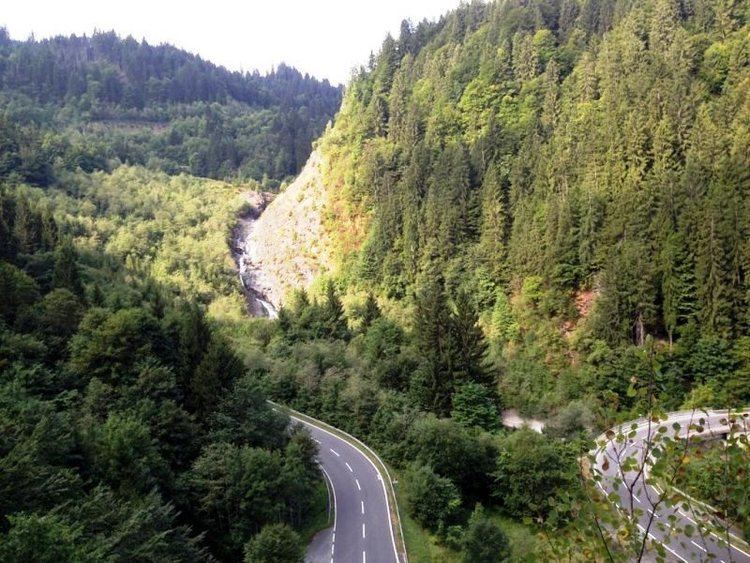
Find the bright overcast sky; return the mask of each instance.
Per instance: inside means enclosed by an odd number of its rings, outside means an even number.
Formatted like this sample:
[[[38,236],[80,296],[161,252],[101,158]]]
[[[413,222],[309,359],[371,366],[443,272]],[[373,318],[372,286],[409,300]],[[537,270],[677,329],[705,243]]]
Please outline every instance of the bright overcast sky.
[[[206,0],[202,1],[148,0],[8,0],[0,13],[0,26],[6,26],[13,39],[25,39],[33,32],[37,39],[60,34],[90,34],[95,29],[105,31],[113,29],[123,36],[131,35],[138,39],[145,38],[151,44],[167,42],[234,70],[267,70],[280,62],[285,62],[317,77],[345,83],[352,68],[365,64],[371,51],[377,51],[388,31],[397,37],[401,20],[408,19],[417,22],[424,18],[433,19],[458,6],[460,0]]]

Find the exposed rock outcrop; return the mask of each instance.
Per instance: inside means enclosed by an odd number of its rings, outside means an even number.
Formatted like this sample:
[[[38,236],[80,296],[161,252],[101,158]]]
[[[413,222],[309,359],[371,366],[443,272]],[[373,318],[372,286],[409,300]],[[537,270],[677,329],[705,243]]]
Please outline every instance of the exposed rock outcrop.
[[[276,308],[280,307],[284,298],[292,289],[309,287],[316,277],[331,268],[331,241],[324,228],[323,217],[328,195],[323,184],[321,171],[322,157],[317,149],[312,154],[298,177],[282,192],[273,199],[247,232],[244,245],[245,259],[253,274],[252,287]]]

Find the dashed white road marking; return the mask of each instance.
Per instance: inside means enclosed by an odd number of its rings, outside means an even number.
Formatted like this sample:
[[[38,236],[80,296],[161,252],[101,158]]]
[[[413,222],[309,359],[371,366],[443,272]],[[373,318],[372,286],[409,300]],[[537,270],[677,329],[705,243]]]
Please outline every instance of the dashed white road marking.
[[[329,448],[330,452],[337,456],[338,457],[340,457],[340,454],[331,448]]]
[[[692,540],[691,539],[691,543],[695,546],[697,547],[704,552],[708,552],[707,551],[704,547]]]
[[[364,501],[361,501],[361,514],[363,515],[365,514]]]
[[[317,444],[321,444],[321,441],[317,439],[313,438],[313,439]]]
[[[687,560],[672,549],[665,543],[663,543],[650,532],[649,531],[648,536],[655,541],[662,543],[663,547],[684,563],[689,563]],[[637,525],[641,532],[645,533],[646,531],[642,525],[638,524]]]
[[[362,559],[363,563],[366,563],[366,551],[363,550],[362,555]]]
[[[353,470],[349,463],[347,461],[345,464],[349,471],[352,472],[353,472]]]
[[[390,505],[386,488],[385,482],[380,473],[380,471],[373,461],[363,452],[365,451],[354,445],[353,446],[372,467],[375,471],[378,479],[381,483],[383,495],[385,499],[385,503],[388,510],[390,510]],[[340,437],[320,426],[311,423],[301,419],[291,414],[291,418],[307,426],[311,426],[316,430],[327,434],[339,440]],[[393,550],[395,560],[399,560],[399,556],[395,541],[394,528],[393,523],[389,528],[391,539],[391,543]],[[355,479],[359,490],[361,491],[361,487],[358,481]],[[334,519],[334,531],[336,528],[336,513]],[[334,506],[336,503],[336,497],[334,488]],[[362,445],[364,448],[370,450],[363,443]]]
[[[356,484],[359,491],[360,490],[361,492],[361,487],[359,482],[356,478],[355,480]]]
[[[366,536],[366,534],[365,523],[362,523],[362,537],[365,538]]]

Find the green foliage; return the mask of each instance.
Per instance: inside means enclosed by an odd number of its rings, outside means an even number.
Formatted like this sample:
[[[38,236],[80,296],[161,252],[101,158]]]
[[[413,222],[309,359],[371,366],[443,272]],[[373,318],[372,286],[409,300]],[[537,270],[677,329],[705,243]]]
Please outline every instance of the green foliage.
[[[464,563],[493,563],[507,561],[510,556],[509,540],[501,528],[486,516],[483,506],[478,503],[469,519],[462,541]]]
[[[473,434],[451,419],[439,419],[429,416],[416,421],[409,430],[408,436],[409,458],[430,467],[437,473],[452,480],[469,499],[485,499],[490,489],[489,477],[495,466],[496,449],[492,441],[486,436]]]
[[[92,472],[99,481],[105,482],[125,495],[145,493],[160,484],[164,484],[166,469],[164,461],[159,454],[155,440],[151,436],[149,428],[144,421],[133,415],[121,415],[113,413],[109,415],[102,425],[84,430],[83,442]]]
[[[218,443],[207,446],[186,476],[186,483],[189,489],[196,516],[209,531],[209,541],[224,558],[237,557],[249,537],[259,532],[265,525],[276,522],[284,516],[299,490],[308,490],[303,484],[315,479],[316,469],[311,458],[297,459],[305,464],[302,483],[298,482],[299,473],[288,466],[280,453],[261,449],[224,443]],[[288,462],[293,463],[291,455]]]
[[[163,343],[159,341],[161,336],[156,319],[140,307],[115,311],[104,309],[92,309],[86,314],[81,322],[80,329],[71,341],[70,369],[82,378],[97,377],[106,382],[116,382],[135,378],[136,364],[159,353]]]
[[[289,419],[273,410],[267,402],[256,381],[247,375],[236,380],[234,385],[228,393],[224,394],[223,399],[211,416],[211,429],[210,433],[213,441],[253,446],[264,446],[278,449],[284,445],[285,441],[284,431],[289,423]]]
[[[301,432],[287,433],[287,420],[272,411],[255,382],[198,303],[192,300],[187,283],[178,291],[167,290],[147,275],[134,276],[134,259],[103,253],[96,241],[146,227],[155,246],[145,246],[147,254],[158,256],[158,241],[181,224],[202,230],[206,222],[227,220],[231,203],[216,217],[205,216],[212,207],[183,209],[176,224],[151,215],[157,203],[147,203],[150,193],[111,175],[96,178],[80,173],[76,176],[113,206],[102,205],[92,221],[92,203],[75,195],[18,188],[1,192],[3,234],[0,279],[3,295],[0,311],[0,543],[0,558],[11,561],[90,561],[113,560],[188,561],[241,558],[243,546],[267,523],[284,523],[301,529],[312,507],[312,494],[319,486],[314,443]],[[208,471],[200,461],[213,452],[227,450],[238,455],[213,456],[236,471],[230,488],[211,490],[211,494],[228,497],[227,506],[249,516],[230,529],[212,519],[221,508],[193,494]],[[192,282],[215,286],[211,299],[232,296],[223,290],[231,281],[213,278],[210,268],[195,272]],[[172,183],[175,206],[200,184],[187,181]],[[264,502],[268,511],[257,514],[249,506]],[[225,252],[226,222],[217,236]]]
[[[345,339],[349,337],[349,331],[347,322],[339,296],[332,282],[326,284],[325,300],[319,303],[315,298],[311,302],[305,290],[299,290],[295,296],[291,305],[279,314],[280,326],[285,337],[289,342],[299,341],[314,338],[339,339]]]
[[[210,342],[200,362],[197,366],[190,381],[187,396],[188,407],[195,413],[199,420],[204,420],[209,414],[215,410],[222,396],[232,383],[244,373],[244,367],[240,359],[231,349],[228,344],[223,338],[215,336]]]
[[[53,514],[43,515],[30,514],[9,517],[10,531],[0,544],[0,558],[5,561],[37,561],[45,563],[52,563],[62,561],[95,561],[99,554],[90,546],[84,544],[80,541],[82,533],[80,527],[71,525],[62,518]]]
[[[747,440],[741,436],[735,436],[726,441],[720,441],[692,448],[687,459],[681,461],[676,481],[676,486],[691,495],[717,508],[748,537],[750,533],[750,475],[747,470],[750,459],[747,448]]]
[[[288,526],[283,524],[276,524],[266,526],[246,544],[244,551],[244,563],[298,563],[302,561],[304,553],[304,548],[298,534]]]
[[[699,338],[719,338],[729,350],[748,330],[747,160],[748,20],[742,8],[712,0],[689,7],[659,0],[595,2],[563,0],[522,3],[511,1],[463,5],[438,21],[403,28],[403,38],[386,40],[371,65],[354,76],[334,126],[324,136],[320,145],[327,160],[326,179],[343,201],[328,209],[328,227],[342,247],[344,276],[359,290],[372,290],[410,306],[416,295],[415,344],[422,363],[411,379],[411,399],[425,409],[445,417],[452,411],[453,372],[466,371],[447,353],[453,346],[443,292],[460,304],[462,291],[470,295],[497,366],[503,368],[502,403],[527,413],[560,410],[571,398],[592,400],[593,411],[612,417],[618,409],[636,408],[621,382],[612,382],[610,360],[621,366],[628,347],[644,347],[649,337],[661,344],[659,361],[677,377],[659,380],[658,399],[676,407],[703,376],[720,376],[707,364],[699,377],[689,373],[679,342],[688,347]],[[614,353],[600,362],[603,343]],[[593,384],[569,389],[575,378]],[[468,324],[459,333],[472,339]],[[558,377],[570,373],[565,385]]]
[[[409,512],[419,523],[428,528],[435,530],[442,529],[454,520],[461,505],[461,499],[457,488],[449,479],[435,474],[429,466],[419,465],[413,465],[406,475],[409,485],[409,490],[407,499]]]
[[[422,360],[411,380],[411,394],[422,408],[440,415],[446,415],[450,412],[454,393],[457,387],[463,384],[474,383],[493,388],[495,382],[494,375],[487,363],[487,346],[482,329],[478,325],[478,317],[466,294],[461,291],[455,299],[455,310],[451,310],[441,284],[436,282],[417,301],[414,323],[415,347]]]
[[[71,241],[67,240],[60,244],[55,253],[55,262],[52,283],[55,288],[67,289],[80,297],[83,293],[83,289],[77,264],[77,255],[74,247]]]
[[[555,506],[555,497],[562,492],[572,493],[576,490],[578,474],[575,452],[565,446],[527,429],[523,429],[512,434],[503,440],[498,458],[492,495],[508,514],[518,517],[546,517]]]
[[[450,417],[457,422],[467,427],[478,427],[489,431],[497,429],[500,424],[500,415],[497,408],[496,401],[486,387],[476,383],[469,382],[459,387],[453,396],[453,406]]]
[[[113,162],[142,165],[171,174],[187,172],[197,176],[220,178],[239,177],[265,181],[271,188],[300,170],[310,153],[312,143],[339,109],[341,89],[303,74],[283,63],[267,75],[231,72],[169,45],[154,46],[128,38],[122,40],[114,32],[96,33],[89,37],[57,37],[47,40],[7,41],[0,52],[0,136],[3,140],[0,178],[19,178],[32,185],[47,186],[59,180],[61,170],[108,170]]]
[[[32,278],[16,267],[10,264],[4,262],[0,264],[0,287],[4,296],[0,305],[0,313],[5,322],[12,324],[20,310],[24,307],[33,304],[38,298],[38,287]]]

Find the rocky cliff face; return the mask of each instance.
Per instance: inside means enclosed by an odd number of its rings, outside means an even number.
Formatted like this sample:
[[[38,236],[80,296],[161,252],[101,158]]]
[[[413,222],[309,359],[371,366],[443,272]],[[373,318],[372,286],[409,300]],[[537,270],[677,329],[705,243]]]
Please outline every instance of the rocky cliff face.
[[[331,268],[331,241],[323,226],[323,216],[328,195],[323,184],[321,171],[322,161],[320,153],[316,150],[312,154],[299,176],[267,206],[245,237],[244,251],[247,264],[253,271],[253,288],[276,308],[280,306],[284,298],[292,289],[309,287],[317,276]]]

